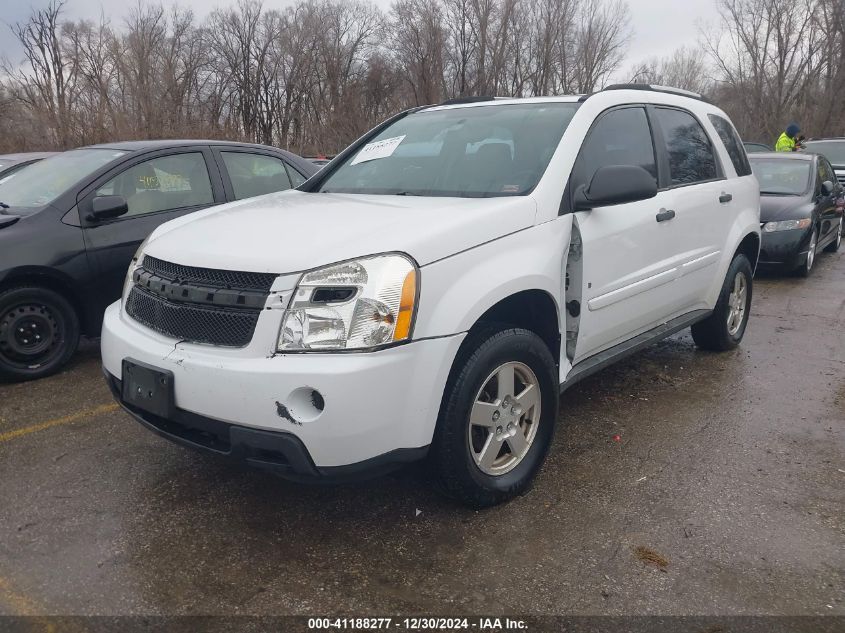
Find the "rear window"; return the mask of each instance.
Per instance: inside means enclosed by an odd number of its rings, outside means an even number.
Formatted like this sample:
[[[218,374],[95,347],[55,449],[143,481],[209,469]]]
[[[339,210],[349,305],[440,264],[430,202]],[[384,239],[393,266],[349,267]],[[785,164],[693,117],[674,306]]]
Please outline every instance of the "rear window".
[[[744,146],[738,134],[732,124],[722,117],[710,113],[709,118],[715,129],[720,139],[724,145],[738,176],[749,176],[752,172]]]

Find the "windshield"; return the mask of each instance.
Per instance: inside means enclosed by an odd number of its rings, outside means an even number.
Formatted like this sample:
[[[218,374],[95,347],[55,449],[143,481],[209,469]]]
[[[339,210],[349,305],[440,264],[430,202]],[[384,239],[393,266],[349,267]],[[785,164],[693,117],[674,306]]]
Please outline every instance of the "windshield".
[[[491,105],[420,112],[406,116],[385,129],[355,154],[346,159],[322,184],[319,191],[370,194],[470,197],[490,197],[523,195],[535,187],[545,170],[579,104],[575,103],[534,103],[507,105]]]
[[[839,142],[833,142],[829,141],[821,142],[811,142],[805,142],[806,151],[819,154],[827,158],[832,165],[839,166],[845,166],[845,141]]]
[[[127,153],[122,151],[98,148],[72,150],[40,161],[29,166],[11,178],[0,183],[0,201],[3,205],[23,211],[27,209],[34,210],[48,205],[80,180],[91,174],[101,167]]]
[[[810,161],[793,159],[758,159],[750,157],[752,169],[759,183],[761,194],[786,195],[800,195],[808,190],[810,179]]]

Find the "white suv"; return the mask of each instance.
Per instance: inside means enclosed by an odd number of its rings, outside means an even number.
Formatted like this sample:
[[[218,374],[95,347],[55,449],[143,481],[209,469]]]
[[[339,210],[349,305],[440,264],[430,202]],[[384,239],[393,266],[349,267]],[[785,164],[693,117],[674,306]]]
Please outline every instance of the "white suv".
[[[729,350],[742,340],[750,310],[752,279],[760,242],[759,193],[740,140],[724,112],[694,95],[662,87],[617,86],[588,96],[449,102],[402,113],[362,137],[298,190],[224,205],[160,226],[139,249],[128,275],[122,299],[107,310],[102,337],[103,369],[117,399],[139,422],[174,442],[237,458],[296,479],[334,480],[386,470],[427,456],[446,492],[476,507],[498,503],[526,490],[544,460],[557,420],[559,394],[580,379],[643,346],[690,326],[699,348]]]

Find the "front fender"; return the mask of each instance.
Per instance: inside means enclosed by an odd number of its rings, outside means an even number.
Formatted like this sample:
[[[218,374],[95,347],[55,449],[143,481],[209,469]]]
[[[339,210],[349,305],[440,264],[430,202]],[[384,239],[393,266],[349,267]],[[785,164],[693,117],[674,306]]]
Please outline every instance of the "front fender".
[[[566,215],[549,222],[534,226],[424,266],[421,270],[420,300],[414,335],[417,339],[452,335],[469,331],[482,315],[499,302],[519,292],[530,290],[541,290],[549,294],[557,307],[558,326],[562,332],[560,300],[563,292],[563,278],[571,233],[572,215]]]

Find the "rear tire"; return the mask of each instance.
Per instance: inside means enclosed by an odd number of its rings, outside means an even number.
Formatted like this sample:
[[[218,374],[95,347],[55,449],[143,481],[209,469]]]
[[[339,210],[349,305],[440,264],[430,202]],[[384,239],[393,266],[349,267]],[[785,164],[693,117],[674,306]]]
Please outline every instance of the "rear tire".
[[[0,291],[0,379],[19,381],[39,379],[55,373],[67,363],[78,347],[80,332],[79,319],[72,305],[63,296],[52,290],[38,287],[22,286]]]
[[[733,260],[729,268],[714,311],[708,318],[692,326],[691,331],[694,342],[699,348],[712,351],[726,351],[736,348],[743,338],[749,317],[752,295],[752,283],[753,273],[750,262],[744,254],[737,254]]]
[[[834,241],[829,244],[825,247],[825,251],[831,253],[835,253],[839,250],[841,243],[842,239],[843,227],[843,218],[840,218],[836,235]]]
[[[528,330],[498,326],[470,334],[457,358],[445,390],[430,458],[431,465],[445,493],[472,507],[481,508],[502,503],[526,491],[543,464],[553,436],[558,413],[559,387],[556,363],[544,341]]]

